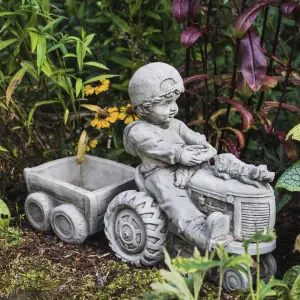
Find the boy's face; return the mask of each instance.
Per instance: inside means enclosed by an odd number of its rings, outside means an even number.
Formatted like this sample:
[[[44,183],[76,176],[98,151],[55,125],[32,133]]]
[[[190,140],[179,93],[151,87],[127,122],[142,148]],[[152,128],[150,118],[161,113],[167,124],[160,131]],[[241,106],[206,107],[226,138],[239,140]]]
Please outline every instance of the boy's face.
[[[151,123],[157,125],[161,125],[167,123],[169,123],[175,116],[178,112],[178,107],[176,101],[180,95],[178,94],[172,93],[170,97],[165,98],[160,102],[153,106],[150,113],[146,115],[146,119]]]

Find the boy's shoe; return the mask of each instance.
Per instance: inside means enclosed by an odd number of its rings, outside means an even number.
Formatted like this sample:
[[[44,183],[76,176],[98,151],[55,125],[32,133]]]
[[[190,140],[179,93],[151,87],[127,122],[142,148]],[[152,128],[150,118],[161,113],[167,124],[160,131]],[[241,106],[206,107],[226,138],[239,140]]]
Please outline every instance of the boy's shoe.
[[[206,234],[207,238],[206,249],[207,247],[210,251],[210,248],[216,244],[217,240],[222,240],[224,239],[230,241],[230,237],[228,240],[230,229],[230,220],[228,215],[225,215],[220,212],[213,212],[207,217],[206,222],[207,228],[207,232]]]

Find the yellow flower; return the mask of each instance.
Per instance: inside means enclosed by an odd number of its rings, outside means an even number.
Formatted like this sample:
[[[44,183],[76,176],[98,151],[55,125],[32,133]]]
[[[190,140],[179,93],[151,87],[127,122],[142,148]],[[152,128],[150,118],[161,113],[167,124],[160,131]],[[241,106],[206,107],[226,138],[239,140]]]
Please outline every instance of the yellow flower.
[[[98,140],[91,140],[93,141],[89,141],[89,143],[86,147],[86,152],[88,152],[92,149],[90,148],[96,148],[97,144],[98,144]],[[72,144],[75,146],[75,152],[77,152],[78,148],[78,142]]]
[[[131,104],[128,104],[125,106],[120,107],[119,119],[124,121],[125,124],[130,124],[132,122],[140,119],[137,114],[133,111]]]
[[[95,90],[94,87],[93,87],[90,85],[86,85],[85,88],[85,94],[86,96],[91,95],[93,94]]]
[[[110,81],[107,79],[100,79],[100,85],[95,86],[90,85],[86,85],[85,88],[85,94],[86,96],[91,95],[95,93],[96,95],[100,94],[100,93],[108,90],[109,89]]]
[[[119,114],[119,112],[117,108],[115,107],[111,108],[104,108],[103,112],[95,114],[95,118],[90,123],[92,127],[96,127],[98,129],[103,128],[107,128],[109,127],[111,123],[115,123],[118,118]]]
[[[98,140],[93,140],[89,142],[89,146],[92,148],[96,148],[97,144],[98,144]]]
[[[95,89],[95,93],[96,95],[100,94],[100,93],[108,90],[109,89],[110,81],[107,79],[102,79],[100,80],[101,84],[102,85],[98,85]]]

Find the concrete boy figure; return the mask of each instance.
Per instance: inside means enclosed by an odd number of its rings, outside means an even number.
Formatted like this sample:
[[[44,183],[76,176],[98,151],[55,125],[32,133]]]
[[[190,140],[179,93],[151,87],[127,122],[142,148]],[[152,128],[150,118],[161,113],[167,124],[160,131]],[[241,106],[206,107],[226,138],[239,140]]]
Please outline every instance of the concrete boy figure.
[[[146,190],[155,197],[161,208],[176,227],[179,233],[192,243],[203,249],[209,246],[210,242],[229,230],[229,219],[220,212],[214,212],[208,217],[198,210],[192,201],[186,189],[187,183],[189,179],[199,167],[200,163],[208,160],[216,155],[216,151],[206,140],[205,136],[191,130],[182,122],[174,118],[178,112],[176,101],[184,90],[183,81],[178,71],[173,67],[164,63],[156,62],[141,67],[133,76],[129,84],[129,93],[133,109],[142,117],[141,121],[136,121],[127,126],[124,132],[124,143],[127,152],[141,159],[140,171],[144,180]]]

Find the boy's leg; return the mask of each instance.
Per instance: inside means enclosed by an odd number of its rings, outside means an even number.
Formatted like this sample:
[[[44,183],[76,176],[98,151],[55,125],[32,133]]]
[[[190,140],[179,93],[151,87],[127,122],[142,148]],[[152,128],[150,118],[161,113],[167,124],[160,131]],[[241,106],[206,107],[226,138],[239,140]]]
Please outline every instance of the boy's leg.
[[[193,203],[188,194],[186,189],[182,189],[175,186],[175,172],[176,168],[165,168],[156,171],[145,179],[145,184],[146,188],[155,198],[159,204],[160,208],[165,212],[167,216],[176,226],[180,234],[183,234],[188,240],[192,242],[198,247],[202,249],[206,248],[209,241],[209,232],[210,230],[206,222],[206,217]]]

